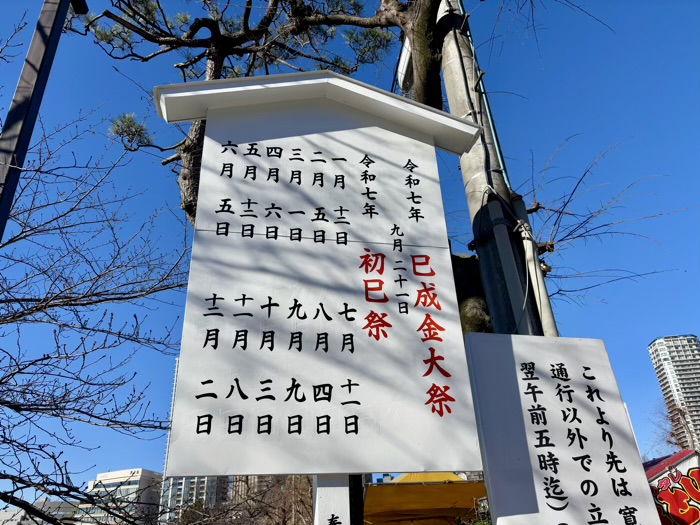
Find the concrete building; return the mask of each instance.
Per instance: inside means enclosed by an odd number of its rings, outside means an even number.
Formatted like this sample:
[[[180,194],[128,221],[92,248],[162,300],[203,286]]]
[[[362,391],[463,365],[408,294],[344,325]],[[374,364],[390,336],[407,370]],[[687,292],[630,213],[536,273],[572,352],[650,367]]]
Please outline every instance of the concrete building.
[[[84,524],[116,525],[124,522],[119,516],[127,516],[144,525],[152,525],[157,521],[158,505],[162,475],[142,468],[120,471],[98,474],[97,479],[89,482],[87,492],[96,497],[100,505],[81,504],[77,502],[46,499],[42,498],[35,501],[33,505],[46,514],[68,523]],[[16,509],[0,510],[0,525],[39,525],[47,523],[31,516],[24,510]]]
[[[34,505],[39,508],[44,512],[49,515],[64,521],[71,521],[74,517],[78,507],[77,503],[69,501],[53,500],[43,498],[36,501]]]
[[[221,504],[230,497],[232,479],[225,476],[200,476],[196,477],[167,477],[163,479],[162,488],[160,496],[160,514],[159,521],[163,523],[174,522],[178,520],[184,509],[200,501],[205,509],[212,509]],[[175,372],[173,379],[174,386],[180,359],[176,359]],[[174,397],[174,387],[173,389],[170,414],[172,418],[172,413]],[[169,448],[169,437],[166,446],[166,458],[165,463],[167,463],[167,452]]]
[[[696,335],[679,335],[659,338],[655,340],[647,347],[668,409],[673,431],[679,446],[683,449],[700,449],[700,342]]]
[[[88,483],[88,492],[95,496],[100,505],[80,504],[74,518],[76,522],[85,523],[116,524],[120,523],[119,514],[125,514],[145,525],[153,525],[157,520],[159,499],[162,477],[160,473],[144,469],[132,469],[98,474],[97,479]]]
[[[165,478],[163,481],[160,501],[161,511],[160,522],[173,522],[179,518],[183,510],[199,501],[205,509],[212,509],[229,499],[231,479],[225,476],[203,476],[199,477],[181,477]]]
[[[0,525],[25,525],[30,522],[30,518],[26,511],[20,509],[10,508],[12,509],[0,510]]]
[[[39,498],[32,504],[45,514],[68,522],[73,521],[73,517],[78,508],[77,504],[69,501],[51,500],[44,498]],[[31,525],[46,524],[44,521],[29,515],[28,511],[14,508],[10,508],[5,510],[0,510],[0,525]]]

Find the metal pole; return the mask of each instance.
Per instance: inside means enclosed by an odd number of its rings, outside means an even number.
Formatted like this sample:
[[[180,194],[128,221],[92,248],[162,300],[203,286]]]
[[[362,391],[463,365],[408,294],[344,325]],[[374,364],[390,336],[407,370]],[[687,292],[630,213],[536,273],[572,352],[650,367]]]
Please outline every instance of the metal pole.
[[[543,273],[537,251],[537,244],[533,236],[531,227],[528,220],[527,210],[524,202],[520,194],[513,197],[512,203],[516,216],[519,220],[522,240],[530,276],[534,287],[533,291],[540,315],[542,326],[544,336],[553,337],[559,337],[559,333],[549,297]]]
[[[438,13],[437,31],[444,35],[442,51],[442,68],[445,87],[451,113],[473,121],[482,127],[483,132],[478,141],[468,154],[462,155],[460,163],[475,240],[475,246],[479,259],[485,296],[495,333],[542,335],[542,330],[519,235],[514,231],[518,223],[510,205],[511,191],[505,175],[505,170],[497,146],[493,127],[483,94],[478,88],[481,83],[481,74],[477,67],[473,48],[465,31],[466,19],[456,8],[456,0],[443,0]]]
[[[30,143],[37,117],[70,3],[77,14],[86,14],[88,10],[85,0],[45,0],[27,55],[11,106],[0,136],[0,241],[2,240],[21,172]]]
[[[480,262],[484,289],[494,329],[497,333],[513,333],[535,335],[558,335],[542,274],[531,242],[523,242],[521,235],[531,235],[527,214],[522,215],[523,207],[512,206],[511,201],[516,197],[510,188],[483,82],[483,73],[479,70],[465,15],[457,8],[459,0],[443,0],[438,14],[437,29],[444,34],[442,68],[445,86],[451,113],[473,120],[484,128],[479,143],[460,159],[477,251]]]
[[[364,525],[364,492],[363,481],[364,475],[360,474],[349,475],[349,497],[350,525]]]

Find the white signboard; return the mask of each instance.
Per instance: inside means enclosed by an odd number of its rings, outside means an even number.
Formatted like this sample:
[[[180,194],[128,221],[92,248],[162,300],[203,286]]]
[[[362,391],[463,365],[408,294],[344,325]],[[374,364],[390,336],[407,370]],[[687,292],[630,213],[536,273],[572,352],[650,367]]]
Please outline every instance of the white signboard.
[[[629,421],[602,341],[592,340],[482,334],[468,334],[467,343],[491,514],[497,525],[542,524],[572,525],[576,524],[651,525],[659,522]]]
[[[318,101],[267,119],[233,112],[215,112],[208,117],[182,347],[169,444],[166,476],[248,474],[387,472],[481,469],[466,361],[457,308],[434,149],[429,141],[410,138],[376,125],[344,130],[339,121],[359,118]],[[287,130],[318,129],[318,123],[332,129],[288,136]]]

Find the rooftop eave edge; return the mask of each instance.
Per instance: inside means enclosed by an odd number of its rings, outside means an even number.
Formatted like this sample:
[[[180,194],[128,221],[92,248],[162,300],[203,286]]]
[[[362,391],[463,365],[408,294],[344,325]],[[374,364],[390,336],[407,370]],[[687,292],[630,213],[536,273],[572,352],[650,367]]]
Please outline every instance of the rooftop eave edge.
[[[278,101],[290,101],[321,97],[373,114],[379,109],[384,119],[396,121],[410,128],[425,132],[424,126],[417,126],[412,122],[419,120],[431,122],[437,147],[459,154],[470,150],[480,134],[481,128],[469,121],[344,76],[327,71],[315,72],[265,76],[261,83],[260,77],[239,78],[157,86],[154,90],[158,114],[169,123],[206,119],[208,109],[254,105],[268,102],[263,98],[272,90],[282,95]],[[234,105],[230,103],[230,95],[237,92],[241,94]],[[304,97],[299,97],[298,91],[289,89],[304,85]],[[454,140],[455,135],[461,135],[461,140]],[[172,111],[175,106],[180,106],[178,111]],[[438,128],[447,133],[437,133]],[[451,134],[452,140],[446,139]]]
[[[469,151],[481,133],[481,127],[467,120],[405,98],[356,81],[342,77],[328,79],[328,86],[325,91],[325,96],[339,103],[347,105],[401,124],[406,127],[433,136],[437,147],[458,155]],[[358,97],[364,97],[368,103],[362,104],[353,104],[353,100],[348,100],[348,95]],[[416,118],[433,125],[428,128],[412,124]],[[363,90],[377,93],[380,98],[367,97]],[[351,83],[357,85],[359,89],[355,90],[349,89],[342,83]],[[462,140],[455,140],[458,135]]]

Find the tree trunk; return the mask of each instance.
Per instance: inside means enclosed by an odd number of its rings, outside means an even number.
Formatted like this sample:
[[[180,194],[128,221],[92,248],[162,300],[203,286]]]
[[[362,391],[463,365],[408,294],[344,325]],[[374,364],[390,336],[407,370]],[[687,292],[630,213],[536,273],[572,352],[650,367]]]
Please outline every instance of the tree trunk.
[[[202,120],[193,121],[186,138],[180,149],[181,161],[181,168],[178,181],[181,194],[181,207],[185,212],[191,224],[195,225],[198,190],[206,122]],[[225,56],[217,51],[216,47],[211,47],[208,53],[205,80],[221,79]]]
[[[440,43],[436,37],[435,30],[435,22],[440,4],[438,0],[419,0],[412,5],[409,16],[403,17],[404,23],[402,29],[412,49],[411,57],[414,77],[413,92],[414,101],[442,110],[443,106],[442,89],[440,78]]]

